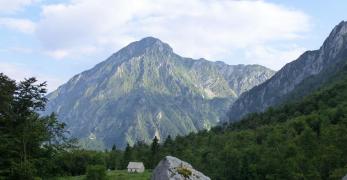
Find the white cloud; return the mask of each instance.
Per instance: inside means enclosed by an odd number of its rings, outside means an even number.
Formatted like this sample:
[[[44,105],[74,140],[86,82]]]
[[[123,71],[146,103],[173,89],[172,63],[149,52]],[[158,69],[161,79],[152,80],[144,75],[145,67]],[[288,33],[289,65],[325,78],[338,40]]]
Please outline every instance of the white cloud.
[[[261,62],[264,66],[273,68],[274,70],[278,70],[286,64],[284,63],[290,62],[298,58],[305,50],[304,48],[294,45],[290,46],[284,47],[275,47],[277,48],[266,46],[257,46],[253,47],[245,53],[247,63],[254,64]]]
[[[98,48],[91,46],[92,47],[85,46],[83,47],[78,47],[67,49],[59,49],[49,50],[45,51],[45,54],[56,59],[63,59],[68,56],[76,55],[77,54],[88,55],[93,54],[98,51]]]
[[[35,23],[27,19],[9,18],[1,18],[0,16],[0,27],[4,27],[10,29],[24,33],[28,33],[29,34],[34,32],[35,30]]]
[[[16,11],[20,10],[24,7],[34,3],[38,1],[39,0],[0,0],[0,13],[12,13]]]
[[[144,0],[140,1],[132,0],[123,1],[111,0],[73,0],[69,3],[65,3],[43,6],[40,20],[37,27],[37,35],[46,50],[58,58],[64,58],[68,56],[81,55],[85,53],[83,49],[93,48],[93,52],[102,51],[114,51],[135,40],[148,36],[157,37],[171,45],[176,52],[182,55],[196,58],[203,57],[210,59],[223,60],[229,59],[234,50],[244,49],[245,51],[271,43],[292,41],[302,37],[310,29],[309,17],[302,12],[263,1],[229,1],[225,0],[217,1],[208,0],[204,1],[200,0]],[[268,64],[273,67],[269,62],[254,61],[259,64]],[[231,63],[237,63],[236,59]]]
[[[69,54],[68,51],[61,49],[56,49],[58,50],[49,51],[48,50],[46,54],[56,59],[62,59],[68,55]]]
[[[64,82],[64,81],[58,78],[43,74],[27,68],[24,64],[12,63],[6,63],[5,61],[1,60],[0,61],[0,72],[1,72],[13,79],[17,81],[21,81],[25,78],[36,77],[39,81],[40,82],[47,81],[47,86],[48,92],[50,92],[54,90]]]

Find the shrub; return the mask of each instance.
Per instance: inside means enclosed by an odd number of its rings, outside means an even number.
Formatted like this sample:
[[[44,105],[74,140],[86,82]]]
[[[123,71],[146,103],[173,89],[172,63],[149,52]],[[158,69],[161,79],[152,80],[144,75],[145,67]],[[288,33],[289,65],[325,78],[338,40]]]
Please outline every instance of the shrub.
[[[347,173],[347,166],[343,167],[345,168],[339,168],[334,170],[330,176],[329,178],[332,179],[337,179],[335,180],[342,179]]]
[[[86,179],[89,180],[104,180],[108,179],[106,177],[106,168],[104,166],[100,165],[95,165],[91,166],[88,166],[87,168],[87,172]]]
[[[177,170],[177,172],[181,175],[186,178],[189,178],[192,174],[191,170],[185,167],[178,167]]]

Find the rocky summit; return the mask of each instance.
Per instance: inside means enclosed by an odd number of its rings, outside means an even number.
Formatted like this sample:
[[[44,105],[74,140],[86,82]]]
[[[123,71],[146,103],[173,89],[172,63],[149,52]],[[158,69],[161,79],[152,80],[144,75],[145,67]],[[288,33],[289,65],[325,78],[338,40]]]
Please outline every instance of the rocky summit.
[[[274,71],[259,65],[228,65],[222,62],[213,62],[202,59],[185,58],[177,55],[169,45],[153,37],[148,37],[138,41],[131,43],[91,69],[76,75],[66,83],[48,95],[49,101],[45,113],[56,112],[60,121],[65,122],[72,136],[79,138],[84,148],[109,148],[114,144],[118,147],[124,147],[128,143],[132,145],[139,141],[149,144],[155,136],[162,139],[171,136],[183,135],[203,129],[208,129],[217,124],[233,102],[244,92],[264,82],[273,75]]]

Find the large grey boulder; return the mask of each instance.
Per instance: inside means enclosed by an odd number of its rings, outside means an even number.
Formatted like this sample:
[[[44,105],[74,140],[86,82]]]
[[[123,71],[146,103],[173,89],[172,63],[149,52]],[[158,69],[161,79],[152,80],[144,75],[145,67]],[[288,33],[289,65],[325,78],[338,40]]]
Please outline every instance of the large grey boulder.
[[[194,169],[190,164],[179,159],[175,157],[170,156],[166,156],[163,160],[161,160],[154,170],[152,176],[151,180],[210,180],[210,178],[206,176],[202,173]]]

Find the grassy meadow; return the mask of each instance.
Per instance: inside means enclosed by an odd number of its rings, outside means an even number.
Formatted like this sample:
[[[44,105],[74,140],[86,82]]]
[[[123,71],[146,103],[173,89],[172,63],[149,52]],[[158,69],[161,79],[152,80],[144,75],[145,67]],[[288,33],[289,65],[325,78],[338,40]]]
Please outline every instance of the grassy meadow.
[[[143,173],[129,173],[125,170],[116,170],[112,171],[108,171],[107,173],[107,176],[109,180],[149,180],[151,176],[151,170],[147,170]],[[81,176],[75,176],[61,177],[57,177],[49,180],[85,180],[87,176],[83,175]]]

